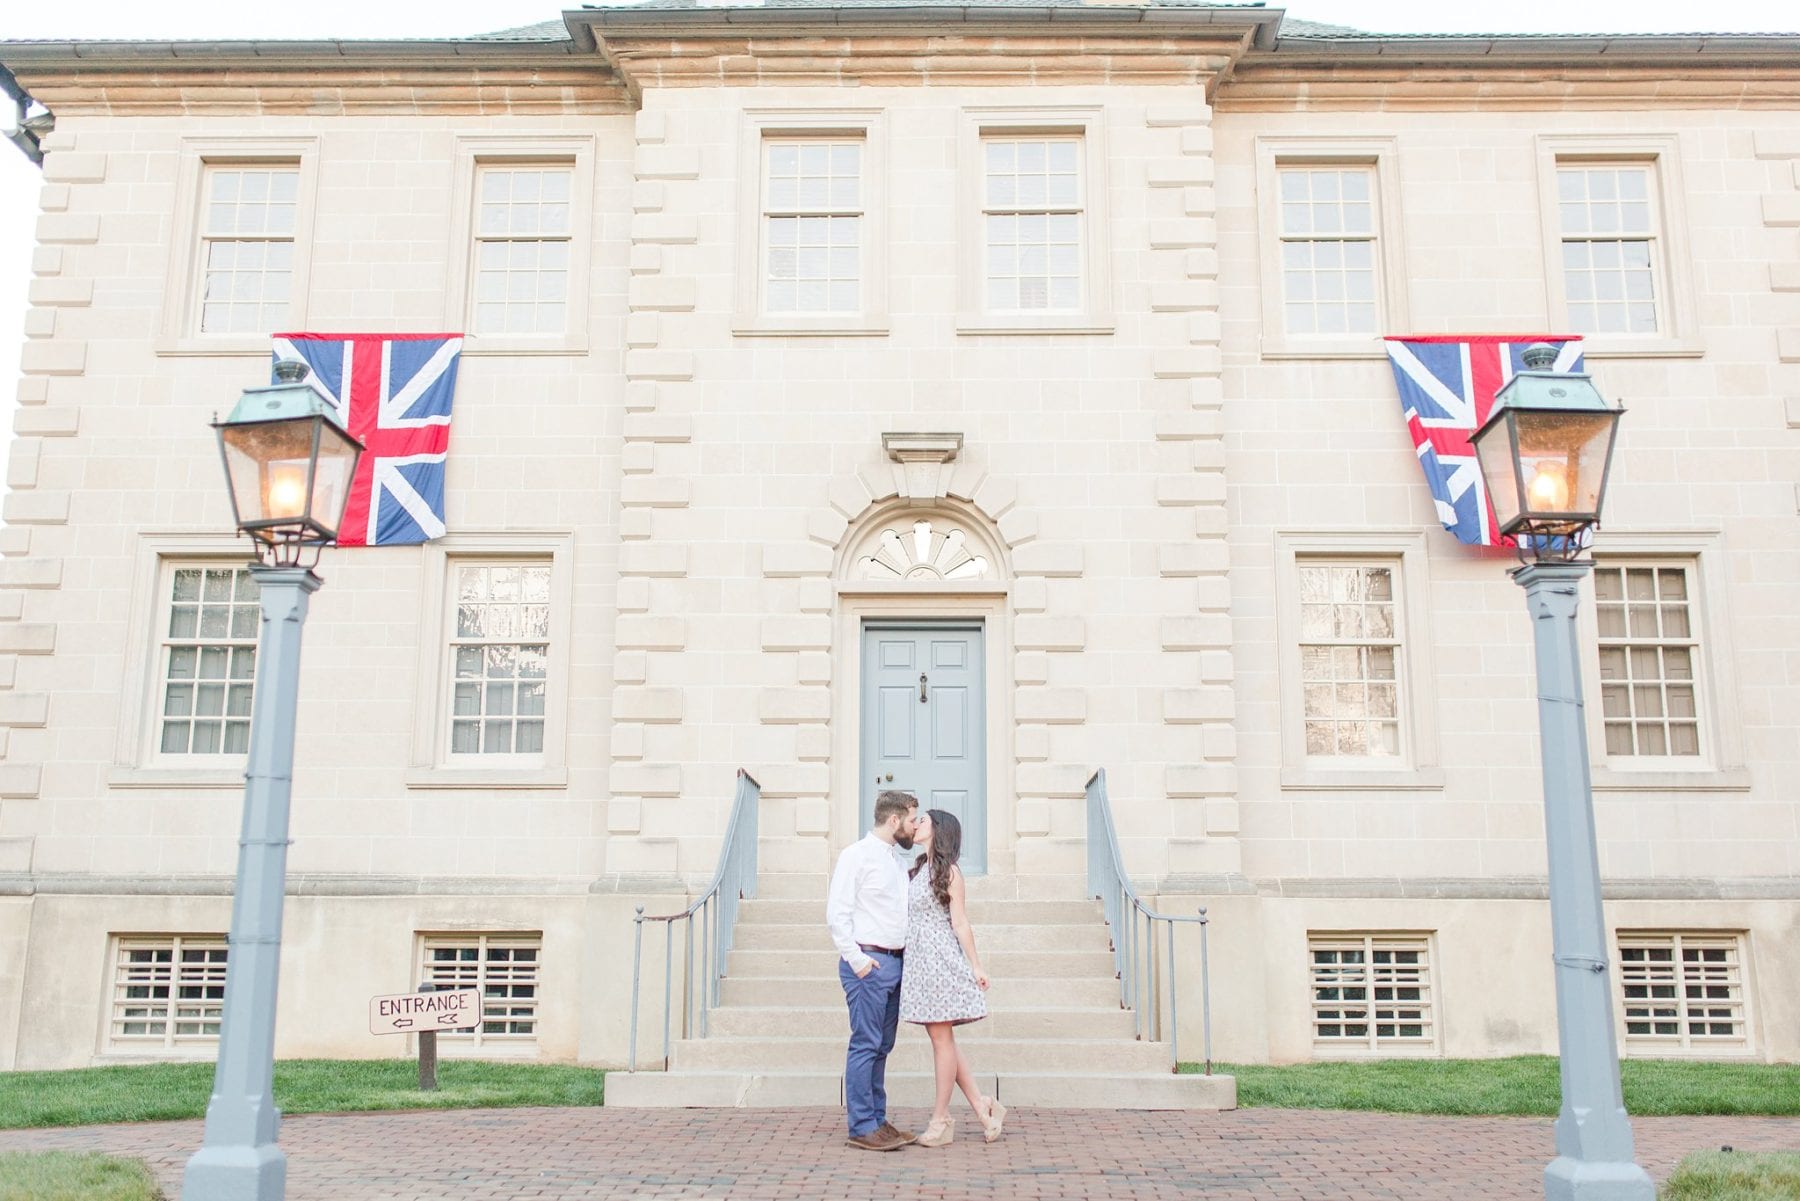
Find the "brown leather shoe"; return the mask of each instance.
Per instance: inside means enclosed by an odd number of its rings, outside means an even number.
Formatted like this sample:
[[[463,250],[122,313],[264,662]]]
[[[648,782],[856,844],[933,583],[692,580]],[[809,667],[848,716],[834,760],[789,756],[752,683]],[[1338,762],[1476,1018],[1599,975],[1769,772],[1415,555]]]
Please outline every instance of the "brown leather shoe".
[[[900,1129],[885,1121],[876,1133],[884,1133],[899,1140],[901,1147],[917,1142],[917,1134]]]
[[[883,1126],[861,1136],[850,1136],[847,1141],[849,1145],[864,1150],[885,1152],[896,1151],[906,1144],[888,1131],[892,1128]]]

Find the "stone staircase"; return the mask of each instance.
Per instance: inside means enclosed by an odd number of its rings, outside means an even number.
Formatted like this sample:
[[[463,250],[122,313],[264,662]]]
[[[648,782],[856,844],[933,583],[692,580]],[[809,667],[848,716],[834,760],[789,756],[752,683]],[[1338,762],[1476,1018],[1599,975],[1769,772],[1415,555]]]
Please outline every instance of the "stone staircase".
[[[1213,1110],[1235,1108],[1235,1082],[1228,1076],[1173,1075],[1167,1044],[1135,1039],[1131,1010],[1122,1009],[1107,929],[1098,903],[1090,900],[1025,900],[992,896],[990,881],[973,881],[968,909],[990,978],[990,1017],[957,1031],[982,1089],[1014,1106]],[[609,1072],[606,1105],[631,1107],[841,1106],[848,1019],[824,916],[824,876],[761,876],[758,899],[743,904],[718,1008],[709,1015],[709,1037],[675,1041],[668,1071]],[[888,1067],[888,1095],[895,1106],[930,1106],[933,1090],[929,1041],[921,1028],[903,1025]],[[639,1033],[659,1029],[659,1006]]]

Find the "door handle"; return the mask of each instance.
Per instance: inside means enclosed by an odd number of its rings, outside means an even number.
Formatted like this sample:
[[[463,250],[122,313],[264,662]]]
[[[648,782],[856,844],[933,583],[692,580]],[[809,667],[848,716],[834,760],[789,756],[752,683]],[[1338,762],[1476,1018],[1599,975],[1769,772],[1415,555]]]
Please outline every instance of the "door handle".
[[[920,674],[919,681],[920,692],[919,697],[920,703],[927,703],[927,676],[924,672]]]

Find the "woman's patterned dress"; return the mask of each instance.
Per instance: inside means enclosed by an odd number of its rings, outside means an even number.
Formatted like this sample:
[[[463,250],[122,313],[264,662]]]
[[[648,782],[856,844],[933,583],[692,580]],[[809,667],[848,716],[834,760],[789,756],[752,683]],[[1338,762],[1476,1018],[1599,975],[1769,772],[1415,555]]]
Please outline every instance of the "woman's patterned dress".
[[[988,1016],[985,997],[976,984],[973,973],[952,926],[947,908],[936,901],[929,884],[929,866],[922,867],[909,884],[908,925],[900,996],[900,1017],[906,1022],[920,1024],[946,1022],[962,1025]]]

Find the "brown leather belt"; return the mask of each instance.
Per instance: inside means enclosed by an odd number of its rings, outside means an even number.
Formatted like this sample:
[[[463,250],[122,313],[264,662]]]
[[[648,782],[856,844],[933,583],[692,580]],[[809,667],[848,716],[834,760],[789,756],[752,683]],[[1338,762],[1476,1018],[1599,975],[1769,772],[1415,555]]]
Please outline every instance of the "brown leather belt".
[[[865,953],[881,953],[897,958],[904,958],[904,949],[894,949],[871,944],[859,944],[858,948]]]

